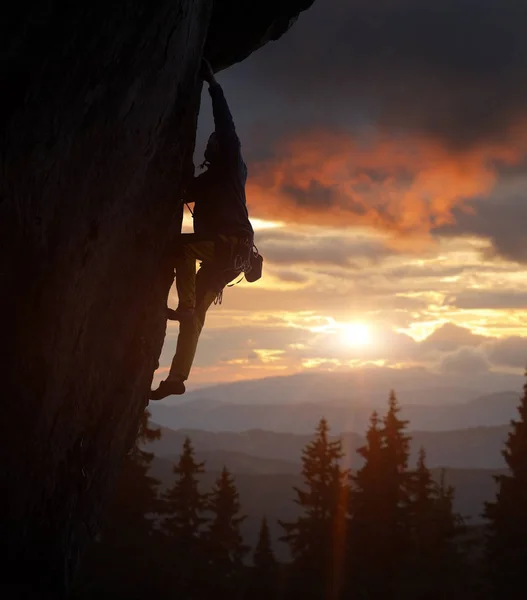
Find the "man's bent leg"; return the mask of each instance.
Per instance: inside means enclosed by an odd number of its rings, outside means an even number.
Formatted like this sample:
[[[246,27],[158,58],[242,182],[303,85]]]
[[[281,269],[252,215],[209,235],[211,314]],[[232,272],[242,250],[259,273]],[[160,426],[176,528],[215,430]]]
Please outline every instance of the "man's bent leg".
[[[218,294],[218,290],[216,286],[210,286],[206,272],[201,269],[197,275],[198,301],[193,318],[180,323],[180,329],[178,337],[176,352],[172,362],[170,372],[166,381],[187,381],[195,356],[200,335],[205,322],[206,313]]]
[[[200,335],[205,321],[206,313],[208,309],[218,294],[214,289],[206,289],[204,293],[198,296],[200,299],[192,317],[181,321],[178,337],[176,352],[173,358],[169,374],[165,381],[161,382],[157,390],[150,391],[150,400],[160,400],[170,395],[180,395],[186,393],[184,382],[188,379],[195,355]]]
[[[196,305],[196,260],[212,262],[215,250],[215,242],[211,240],[201,240],[193,234],[182,234],[180,238],[178,250],[175,263],[176,279],[176,285],[179,301],[179,306],[178,310],[194,309]]]
[[[175,317],[181,322],[176,351],[169,374],[166,380],[161,382],[158,388],[150,391],[149,400],[160,400],[171,395],[179,395],[185,392],[184,382],[188,377],[194,358],[199,338],[205,319],[206,312],[217,295],[216,286],[208,287],[209,279],[206,273],[211,273],[210,269],[200,268],[197,277],[195,271],[195,260],[201,260],[213,265],[214,259],[215,243],[210,240],[198,240],[194,234],[181,234],[183,239],[179,250],[178,263],[176,267],[176,286],[178,291],[180,307],[175,311],[168,309],[173,318],[182,305],[189,314],[183,318],[181,314]],[[193,305],[197,294],[197,306]]]

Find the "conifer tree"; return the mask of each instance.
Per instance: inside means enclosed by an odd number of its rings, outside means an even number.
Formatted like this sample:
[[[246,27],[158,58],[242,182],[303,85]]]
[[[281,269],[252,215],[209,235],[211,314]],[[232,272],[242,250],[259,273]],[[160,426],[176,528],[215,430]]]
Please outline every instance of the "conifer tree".
[[[383,420],[382,432],[384,443],[384,485],[386,526],[390,534],[390,538],[387,542],[387,551],[391,552],[394,558],[403,556],[409,549],[410,544],[409,509],[409,479],[410,475],[408,470],[410,437],[406,433],[408,421],[400,419],[398,415],[401,410],[393,389],[389,394],[388,411]],[[397,561],[393,560],[389,564],[398,571]]]
[[[206,560],[206,553],[202,537],[204,525],[208,522],[205,513],[208,507],[208,495],[200,492],[199,476],[204,473],[204,463],[196,461],[191,440],[187,437],[184,442],[178,463],[172,468],[176,478],[173,486],[162,495],[163,517],[161,528],[166,537],[164,564],[165,568],[165,587],[178,589],[178,597],[183,599],[200,597],[203,591],[202,578],[203,564]]]
[[[247,598],[254,600],[268,600],[276,597],[278,589],[278,565],[271,544],[271,539],[266,517],[263,517],[261,522],[258,540],[253,556],[253,566],[250,575]]]
[[[351,517],[348,557],[349,564],[347,586],[347,596],[362,598],[362,597],[381,598],[386,591],[389,583],[383,569],[391,557],[386,551],[391,532],[387,517],[389,511],[387,506],[388,498],[385,492],[386,483],[385,472],[385,445],[378,415],[375,411],[371,417],[365,445],[356,450],[364,460],[362,467],[351,477],[351,487],[349,505],[349,510]]]
[[[408,575],[404,578],[405,586],[404,593],[405,597],[418,599],[423,598],[438,599],[448,597],[452,598],[462,591],[463,577],[464,571],[460,554],[454,542],[456,536],[463,532],[462,519],[453,509],[454,489],[445,484],[443,469],[439,485],[434,481],[431,473],[426,464],[426,451],[421,447],[416,470],[411,475],[409,488],[410,492],[410,504],[409,511],[412,536],[407,568]]]
[[[405,432],[408,422],[399,418],[398,414],[401,410],[394,391],[392,390],[389,397],[387,413],[383,420],[382,432],[384,448],[384,466],[386,481],[386,487],[385,492],[390,494],[392,506],[401,508],[407,504],[408,471],[409,449],[410,438]],[[393,518],[403,515],[402,511],[394,513]]]
[[[263,517],[261,522],[258,541],[254,552],[253,559],[254,567],[263,572],[272,572],[276,567],[277,562],[272,547],[269,529],[266,517]]]
[[[412,527],[415,533],[414,540],[414,544],[418,552],[424,549],[428,544],[426,540],[423,536],[430,532],[430,521],[434,514],[435,510],[434,504],[437,497],[437,486],[433,479],[430,471],[426,465],[426,452],[422,446],[419,452],[416,471],[412,474],[410,482],[411,504]],[[443,490],[444,495],[447,490]]]
[[[98,541],[93,545],[84,561],[75,586],[73,598],[112,598],[116,595],[139,595],[147,590],[155,591],[157,582],[156,573],[157,564],[156,558],[159,541],[154,525],[154,516],[158,509],[158,491],[159,481],[148,474],[154,455],[142,449],[145,443],[155,441],[161,437],[160,429],[151,427],[149,423],[150,412],[144,410],[135,442],[125,458],[115,487],[106,510]]]
[[[180,545],[188,550],[199,540],[203,525],[208,521],[204,515],[207,508],[207,495],[200,492],[199,487],[199,476],[204,473],[204,462],[197,462],[191,440],[187,437],[184,442],[181,455],[178,462],[173,468],[173,472],[177,477],[173,487],[167,490],[163,495],[164,510],[165,516],[162,522],[162,530],[167,536],[175,538]]]
[[[370,426],[366,435],[366,444],[358,448],[357,452],[364,460],[363,466],[355,474],[350,477],[352,486],[350,496],[349,511],[354,523],[353,531],[355,535],[360,531],[370,528],[373,534],[373,528],[383,529],[383,519],[385,498],[384,493],[384,450],[383,439],[377,412],[375,410],[370,419]],[[378,540],[378,535],[373,537]],[[371,533],[367,532],[368,538]]]
[[[228,469],[224,467],[212,490],[208,508],[212,515],[206,534],[207,556],[212,590],[216,595],[221,594],[237,595],[241,594],[240,585],[243,580],[244,570],[243,560],[249,549],[244,543],[240,528],[246,517],[240,514],[241,508],[238,491],[234,480]]]
[[[135,442],[125,458],[122,468],[107,509],[100,536],[102,542],[116,544],[127,544],[135,540],[140,544],[144,543],[144,538],[153,535],[153,516],[158,507],[158,491],[159,481],[148,474],[152,462],[155,454],[146,451],[142,448],[145,443],[155,441],[161,437],[161,432],[159,428],[152,428],[149,423],[150,414],[146,409],[142,416]]]
[[[350,512],[352,518],[349,540],[349,572],[353,573],[352,586],[366,596],[375,598],[392,597],[397,593],[398,580],[402,572],[402,565],[410,547],[409,506],[409,475],[407,470],[410,438],[405,432],[407,422],[398,417],[400,409],[394,391],[389,396],[388,411],[381,423],[375,411],[372,416],[366,438],[366,445],[357,451],[366,462],[351,479]]]
[[[153,428],[149,424],[150,414],[146,409],[141,418],[136,440],[125,459],[120,477],[117,483],[108,512],[105,526],[108,535],[111,528],[117,527],[119,537],[124,530],[140,537],[153,535],[153,514],[157,512],[158,506],[158,489],[160,481],[148,474],[154,456],[153,452],[147,452],[142,448],[146,443],[150,443],[161,438],[161,429]],[[102,534],[103,538],[105,534],[103,530]]]
[[[438,508],[441,526],[441,530],[447,539],[451,539],[465,531],[465,525],[463,517],[458,513],[454,511],[454,505],[455,491],[454,487],[445,483],[445,469],[442,469],[439,483],[437,491],[437,497],[436,504]]]
[[[346,536],[348,488],[349,472],[340,466],[343,455],[341,440],[330,441],[328,422],[323,418],[317,427],[315,439],[302,450],[302,473],[304,480],[305,489],[294,488],[297,497],[295,501],[303,509],[303,514],[291,523],[279,521],[286,534],[280,540],[288,543],[293,559],[292,585],[294,586],[293,595],[303,593],[304,597],[319,598],[323,592],[328,599],[337,598],[342,584],[342,570],[344,559]],[[299,584],[302,591],[298,590]]]
[[[357,452],[364,460],[363,466],[358,470],[356,475],[351,475],[351,481],[356,484],[356,493],[353,497],[354,505],[354,512],[358,509],[360,505],[358,501],[370,493],[373,497],[375,492],[380,490],[383,483],[384,453],[384,449],[383,438],[379,420],[378,414],[375,410],[370,417],[370,425],[366,435],[366,444],[358,448]]]
[[[514,598],[524,586],[524,571],[527,564],[527,380],[518,409],[519,419],[511,421],[511,430],[502,453],[510,473],[497,476],[498,489],[496,501],[486,503],[485,516],[488,521],[486,546],[487,562],[487,571],[496,598]]]

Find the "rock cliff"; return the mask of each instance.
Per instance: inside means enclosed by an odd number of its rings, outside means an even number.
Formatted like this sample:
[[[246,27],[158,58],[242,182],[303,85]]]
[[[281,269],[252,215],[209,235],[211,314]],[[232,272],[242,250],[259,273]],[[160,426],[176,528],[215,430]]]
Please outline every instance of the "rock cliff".
[[[6,597],[62,597],[83,551],[97,531],[99,518],[120,463],[135,436],[164,338],[166,297],[172,280],[170,249],[179,232],[182,215],[179,192],[182,175],[191,166],[201,86],[196,74],[204,50],[217,71],[243,59],[270,40],[277,39],[314,0],[255,0],[243,3],[232,0],[66,1],[27,1],[0,8],[2,72],[0,215],[0,308],[3,319],[4,358],[0,361],[1,385],[0,443],[0,536],[3,548],[0,587],[10,592]]]

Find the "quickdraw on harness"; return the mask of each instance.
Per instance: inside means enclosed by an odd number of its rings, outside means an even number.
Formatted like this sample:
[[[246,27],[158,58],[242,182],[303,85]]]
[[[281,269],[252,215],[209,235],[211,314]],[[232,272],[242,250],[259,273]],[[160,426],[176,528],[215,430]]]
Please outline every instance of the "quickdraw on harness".
[[[241,264],[237,265],[235,264],[235,269],[243,271],[243,274],[238,281],[228,285],[227,287],[232,287],[242,281],[244,277],[250,283],[254,282],[261,278],[263,267],[263,258],[260,254],[255,244],[253,242],[248,258],[245,258]],[[237,255],[236,259],[241,258]]]
[[[236,281],[227,285],[226,287],[232,287],[241,282],[244,278],[249,282],[254,282],[261,278],[263,267],[263,258],[260,254],[255,244],[253,243],[248,256],[249,257],[238,254],[234,258],[234,269],[243,273],[240,278]],[[223,295],[223,288],[218,294],[214,301],[215,305],[220,304],[221,306]]]

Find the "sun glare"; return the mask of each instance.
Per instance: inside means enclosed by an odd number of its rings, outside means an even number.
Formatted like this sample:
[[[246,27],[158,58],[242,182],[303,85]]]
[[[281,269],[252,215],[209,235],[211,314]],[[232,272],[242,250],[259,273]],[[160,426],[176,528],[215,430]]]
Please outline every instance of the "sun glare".
[[[363,323],[351,323],[345,325],[342,330],[343,341],[344,340],[346,344],[353,346],[363,346],[371,343],[371,338],[370,331],[367,325]]]
[[[251,223],[255,231],[267,229],[281,228],[285,225],[283,222],[266,220],[256,218],[252,218]]]

